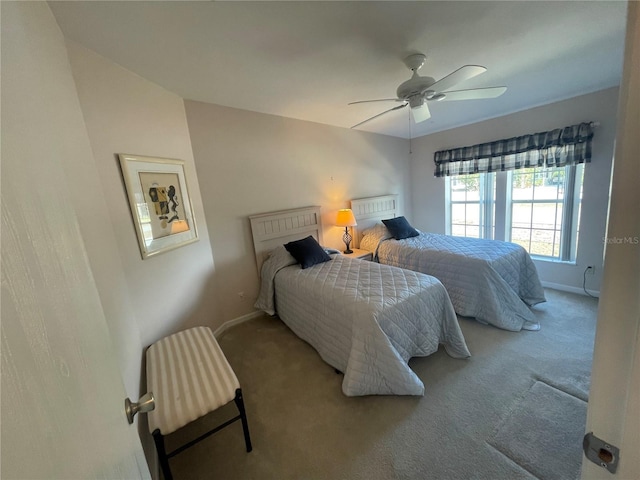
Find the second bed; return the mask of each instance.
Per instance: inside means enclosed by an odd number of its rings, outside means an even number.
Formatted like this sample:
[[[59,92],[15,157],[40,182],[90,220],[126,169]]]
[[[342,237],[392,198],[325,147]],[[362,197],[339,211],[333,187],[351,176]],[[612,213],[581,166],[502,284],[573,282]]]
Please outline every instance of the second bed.
[[[418,271],[438,278],[446,288],[457,313],[463,316],[473,317],[482,322],[510,331],[539,330],[539,324],[529,307],[545,301],[544,291],[538,276],[536,268],[528,253],[519,245],[508,242],[449,236],[416,231],[417,236],[395,240],[380,219],[395,217],[397,200],[395,195],[355,200],[351,202],[358,224],[358,247],[373,252],[374,258],[381,263]]]

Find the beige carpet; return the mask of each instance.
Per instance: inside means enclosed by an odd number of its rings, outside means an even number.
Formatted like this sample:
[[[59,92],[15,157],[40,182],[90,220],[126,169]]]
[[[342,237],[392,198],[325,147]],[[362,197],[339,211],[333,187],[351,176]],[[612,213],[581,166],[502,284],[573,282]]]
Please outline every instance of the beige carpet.
[[[587,403],[582,400],[546,384],[538,381],[531,388],[524,398],[508,416],[488,442],[499,451],[538,478],[577,478],[581,466],[582,448],[580,441],[584,436]]]
[[[347,398],[341,392],[342,377],[324,363],[310,346],[296,337],[278,318],[261,317],[230,329],[219,341],[243,387],[254,450],[246,454],[240,424],[236,423],[170,460],[175,479],[510,479],[570,479],[578,477],[581,460],[580,448],[584,425],[597,307],[596,299],[547,289],[547,302],[533,309],[543,328],[538,332],[507,332],[466,319],[459,319],[472,356],[469,360],[453,360],[442,349],[430,357],[411,359],[410,365],[425,384],[425,397],[378,396]],[[182,430],[167,440],[183,441],[204,431],[225,416],[236,415],[233,403]]]

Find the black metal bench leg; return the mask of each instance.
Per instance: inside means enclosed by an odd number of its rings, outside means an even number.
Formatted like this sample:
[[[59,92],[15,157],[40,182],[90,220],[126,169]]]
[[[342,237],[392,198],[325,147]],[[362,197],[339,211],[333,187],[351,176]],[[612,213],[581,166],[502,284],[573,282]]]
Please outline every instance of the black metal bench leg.
[[[167,454],[165,449],[164,439],[160,431],[157,429],[152,433],[158,454],[159,461],[162,472],[165,480],[173,480],[172,474],[169,465]]]
[[[236,389],[236,394],[234,400],[239,411],[243,429],[245,439],[246,449],[247,453],[252,451],[252,446],[249,431],[247,419],[241,389]]]

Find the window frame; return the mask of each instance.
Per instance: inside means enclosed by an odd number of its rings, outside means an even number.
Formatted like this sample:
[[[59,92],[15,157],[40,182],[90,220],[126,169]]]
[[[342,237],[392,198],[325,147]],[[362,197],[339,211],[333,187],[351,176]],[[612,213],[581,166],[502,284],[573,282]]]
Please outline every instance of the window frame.
[[[487,173],[470,174],[459,176],[452,176],[446,177],[445,188],[445,200],[446,204],[445,221],[445,231],[447,235],[452,235],[453,205],[461,205],[477,204],[479,209],[479,223],[478,228],[480,237],[472,237],[473,238],[494,239],[495,235],[495,202],[496,174],[493,172]],[[464,177],[468,177],[474,175],[479,175],[479,198],[477,201],[461,200],[452,200],[452,181]],[[467,225],[465,222],[465,234]]]
[[[528,252],[534,258],[554,262],[574,263],[576,259],[579,228],[579,216],[581,208],[582,194],[582,187],[584,172],[584,164],[570,165],[555,168],[564,169],[565,173],[563,186],[564,190],[563,198],[554,200],[546,199],[538,199],[516,200],[512,199],[513,185],[513,176],[518,170],[508,171],[506,177],[507,197],[506,206],[505,229],[504,236],[506,241],[512,242],[512,230],[513,208],[514,204],[531,204],[533,213],[533,205],[555,203],[562,206],[562,217],[560,227],[559,251],[558,255],[545,255]],[[528,230],[533,230],[531,223]],[[557,244],[554,240],[552,248]]]

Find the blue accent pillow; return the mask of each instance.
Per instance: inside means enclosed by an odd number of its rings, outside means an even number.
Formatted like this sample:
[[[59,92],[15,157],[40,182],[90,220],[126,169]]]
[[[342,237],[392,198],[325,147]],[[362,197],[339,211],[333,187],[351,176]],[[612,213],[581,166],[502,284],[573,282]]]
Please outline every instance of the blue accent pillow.
[[[290,242],[284,245],[285,249],[294,257],[297,262],[301,264],[301,268],[305,269],[314,265],[331,260],[331,258],[312,235],[300,240]]]
[[[400,216],[391,219],[383,220],[382,221],[389,231],[393,237],[397,240],[418,236],[419,232],[411,226],[404,216]]]

